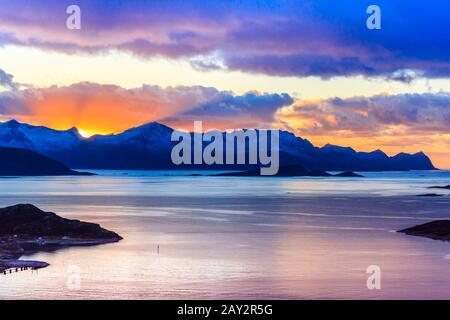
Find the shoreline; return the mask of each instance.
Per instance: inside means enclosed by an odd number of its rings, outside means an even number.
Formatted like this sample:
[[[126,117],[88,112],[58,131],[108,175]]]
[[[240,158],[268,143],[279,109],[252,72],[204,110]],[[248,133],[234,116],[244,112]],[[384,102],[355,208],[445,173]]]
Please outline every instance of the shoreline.
[[[50,264],[40,261],[19,260],[23,255],[43,251],[55,251],[66,247],[81,246],[91,246],[117,242],[123,238],[114,232],[104,229],[98,224],[91,223],[78,220],[71,220],[63,218],[51,212],[45,212],[30,204],[19,204],[0,209],[0,273],[5,274],[13,269],[17,271],[30,268],[34,270],[47,267]]]
[[[24,260],[2,260],[4,261],[0,261],[0,273],[4,274],[5,275],[9,273],[12,273],[13,269],[15,272],[29,270],[29,269],[34,270],[40,269],[49,266],[49,264],[45,262],[40,261]]]
[[[109,240],[97,239],[44,239],[41,238],[37,240],[23,240],[15,241],[11,239],[4,240],[0,239],[0,273],[7,274],[9,270],[16,269],[26,270],[30,269],[35,270],[48,267],[48,263],[43,261],[25,260],[20,259],[23,255],[27,255],[47,251],[54,251],[65,248],[76,246],[93,246],[117,242],[122,239],[113,239]],[[4,249],[5,246],[16,246],[16,248],[20,248],[20,253],[16,250],[10,251]]]

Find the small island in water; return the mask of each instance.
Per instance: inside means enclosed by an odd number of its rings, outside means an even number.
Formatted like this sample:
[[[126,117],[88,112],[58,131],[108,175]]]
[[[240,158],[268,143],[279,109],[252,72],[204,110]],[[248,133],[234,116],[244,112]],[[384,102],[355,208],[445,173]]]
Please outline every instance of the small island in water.
[[[322,170],[310,170],[300,165],[283,165],[285,166],[280,166],[278,171],[275,175],[263,176],[261,174],[260,169],[249,170],[245,171],[231,172],[216,174],[211,175],[214,176],[222,176],[239,177],[244,176],[259,177],[257,176],[266,177],[364,177],[358,174],[351,171],[347,171],[339,173],[334,175]],[[200,174],[194,174],[198,176]]]
[[[0,273],[7,273],[8,270],[39,269],[49,265],[44,262],[19,260],[22,255],[41,251],[54,250],[65,247],[74,246],[83,246],[96,245],[117,242],[123,239],[117,233],[104,229],[99,224],[66,219],[59,216],[54,213],[43,211],[31,204],[19,204],[0,209]]]
[[[410,235],[426,237],[431,239],[445,241],[450,241],[450,220],[438,220],[434,221],[398,231],[398,232],[403,233]]]

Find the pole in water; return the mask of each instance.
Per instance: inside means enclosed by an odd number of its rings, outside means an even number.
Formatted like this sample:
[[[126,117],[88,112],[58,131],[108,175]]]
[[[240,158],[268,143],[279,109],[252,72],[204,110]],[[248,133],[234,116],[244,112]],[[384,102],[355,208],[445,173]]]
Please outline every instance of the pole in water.
[[[159,256],[160,247],[158,243],[157,248],[157,253]]]

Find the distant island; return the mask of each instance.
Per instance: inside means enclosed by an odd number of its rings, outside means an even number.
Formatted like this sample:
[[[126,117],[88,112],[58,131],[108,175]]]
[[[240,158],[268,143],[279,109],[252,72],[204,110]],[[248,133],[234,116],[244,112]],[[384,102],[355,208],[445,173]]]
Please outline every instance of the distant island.
[[[68,130],[56,130],[41,126],[35,126],[11,120],[0,124],[0,146],[27,149],[58,161],[67,167],[73,169],[147,170],[230,170],[243,171],[259,169],[254,165],[184,165],[178,166],[173,164],[171,160],[171,151],[176,142],[171,142],[171,136],[174,130],[162,124],[153,122],[129,129],[119,134],[103,135],[96,135],[89,138],[83,138],[75,127]],[[358,172],[369,171],[436,170],[431,161],[422,151],[414,154],[400,153],[394,156],[389,156],[379,149],[371,152],[358,152],[351,148],[328,144],[322,147],[314,146],[310,141],[296,136],[292,133],[287,131],[279,131],[280,165],[284,166],[293,165],[298,165],[313,171],[354,171]]]
[[[32,151],[19,148],[12,148],[0,147],[0,176],[50,176],[69,175],[73,176],[78,175],[92,175],[91,173],[74,171],[57,161]]]
[[[19,259],[23,254],[36,252],[46,250],[54,250],[65,247],[74,246],[83,246],[96,245],[117,242],[123,239],[122,237],[111,231],[104,229],[100,225],[76,220],[71,220],[63,218],[51,212],[45,212],[30,204],[20,204],[0,209],[0,272],[5,273],[9,270],[15,269],[19,270],[28,269],[36,269],[48,266],[48,263],[37,261],[24,261]]]
[[[277,174],[272,176],[266,176],[269,177],[362,177],[364,176],[351,172],[345,172],[333,175],[324,171],[316,170],[309,170],[299,165],[289,165],[285,166],[281,166],[279,169]],[[260,175],[260,170],[247,170],[249,171],[235,172],[230,172],[211,175],[214,176],[230,176],[234,177],[247,176],[258,176],[265,177]]]
[[[445,185],[447,186],[433,186],[427,188],[431,189],[450,189],[450,185]]]
[[[407,234],[408,235],[420,236],[430,238],[436,240],[446,241],[450,241],[450,220],[438,220],[434,221],[409,228],[398,231],[398,232]]]

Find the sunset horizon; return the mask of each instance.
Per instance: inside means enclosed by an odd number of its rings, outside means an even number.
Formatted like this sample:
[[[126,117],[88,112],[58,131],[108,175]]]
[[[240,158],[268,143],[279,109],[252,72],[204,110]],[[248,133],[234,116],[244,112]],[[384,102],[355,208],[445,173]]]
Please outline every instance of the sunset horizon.
[[[445,153],[441,159],[432,152],[429,153],[423,150],[414,150],[412,147],[408,148],[404,148],[397,151],[387,151],[379,146],[372,146],[368,145],[366,140],[362,145],[355,144],[358,146],[341,144],[337,140],[330,137],[328,142],[327,137],[315,138],[310,139],[309,137],[296,134],[298,133],[292,132],[297,136],[301,138],[306,139],[318,147],[323,147],[330,144],[345,147],[349,147],[354,149],[358,152],[371,152],[381,150],[391,157],[401,153],[409,153],[413,154],[423,152],[431,157],[433,163],[437,169],[450,169]],[[129,129],[145,125],[154,122],[165,125],[175,130],[185,130],[191,132],[193,131],[193,122],[182,125],[178,123],[174,124],[169,122],[165,123],[164,120],[160,121],[156,120],[151,120],[140,123],[132,124],[128,127],[111,131],[106,131],[86,130],[79,127],[77,125],[61,127],[57,126],[48,126],[44,123],[37,123],[21,121],[12,118],[10,119],[0,119],[0,123],[6,122],[11,120],[15,120],[24,123],[37,126],[44,126],[56,130],[64,130],[77,129],[78,133],[84,138],[89,138],[96,135],[117,135]],[[203,132],[210,130],[219,130],[223,131],[227,130],[248,129],[269,129],[266,127],[258,128],[242,127],[224,127],[211,125],[207,125],[203,128]],[[280,130],[291,132],[289,129],[281,128]],[[332,144],[331,140],[335,140]]]

